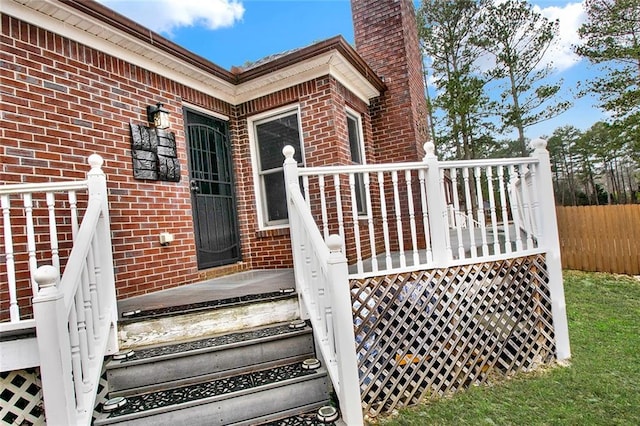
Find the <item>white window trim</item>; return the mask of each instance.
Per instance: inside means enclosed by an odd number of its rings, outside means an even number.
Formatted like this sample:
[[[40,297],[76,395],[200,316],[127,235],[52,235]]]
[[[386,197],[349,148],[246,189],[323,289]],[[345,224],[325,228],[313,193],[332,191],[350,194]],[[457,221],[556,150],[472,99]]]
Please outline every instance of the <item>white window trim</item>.
[[[255,127],[259,122],[266,121],[277,118],[279,116],[295,112],[298,117],[301,153],[300,153],[303,164],[305,164],[304,145],[304,140],[301,125],[301,111],[300,106],[296,104],[267,111],[247,118],[247,124],[250,146],[251,162],[253,174],[254,189],[256,210],[258,221],[258,230],[263,230],[284,229],[289,227],[289,222],[269,225],[265,222],[266,202],[263,196],[262,178],[260,178],[257,139],[255,131]],[[284,163],[284,154],[281,161]]]
[[[347,106],[345,106],[345,111],[347,118],[351,118],[355,120],[357,125],[358,137],[360,148],[360,153],[362,162],[361,165],[366,165],[367,161],[363,134],[362,119],[362,114]],[[371,206],[370,199],[370,194],[365,191],[365,205],[366,213],[362,214],[358,214],[358,219],[368,219],[370,215]],[[350,146],[350,141],[347,141],[349,144]]]

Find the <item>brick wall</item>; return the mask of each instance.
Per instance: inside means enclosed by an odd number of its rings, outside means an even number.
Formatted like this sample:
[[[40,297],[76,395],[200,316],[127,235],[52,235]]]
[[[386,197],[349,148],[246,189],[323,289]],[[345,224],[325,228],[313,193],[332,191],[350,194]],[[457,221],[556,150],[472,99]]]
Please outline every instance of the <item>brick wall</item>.
[[[388,90],[372,102],[371,109],[372,124],[378,162],[407,161],[418,161],[424,156],[422,144],[427,141],[426,108],[422,68],[422,59],[419,45],[415,13],[412,0],[384,0],[373,2],[366,0],[351,0],[354,28],[356,50],[374,71],[383,78]]]
[[[232,271],[250,268],[272,268],[292,266],[288,230],[258,231],[247,124],[247,117],[287,104],[300,103],[305,151],[308,165],[346,163],[349,154],[344,109],[345,104],[362,113],[367,146],[371,147],[372,128],[366,105],[331,77],[320,78],[235,107],[164,77],[2,14],[2,33],[0,43],[0,110],[2,125],[0,129],[0,183],[35,182],[85,178],[88,155],[97,153],[104,157],[109,190],[112,230],[118,297],[122,298],[171,287]],[[186,145],[182,112],[183,102],[230,117],[229,125],[237,187],[237,199],[243,263],[199,272],[196,261],[190,195]],[[175,183],[135,180],[132,171],[130,123],[146,124],[146,106],[162,101],[171,114],[171,131],[175,132],[182,181]],[[159,246],[158,235],[164,231],[175,234],[175,241],[167,247]],[[21,294],[24,299],[30,297],[27,283]],[[6,272],[4,262],[0,262],[0,275]]]

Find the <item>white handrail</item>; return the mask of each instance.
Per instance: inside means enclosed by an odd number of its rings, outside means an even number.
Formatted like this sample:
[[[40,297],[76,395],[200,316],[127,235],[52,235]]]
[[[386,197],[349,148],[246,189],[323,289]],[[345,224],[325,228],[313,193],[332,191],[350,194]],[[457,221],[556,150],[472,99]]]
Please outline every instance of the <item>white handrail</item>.
[[[328,237],[326,243],[300,190],[297,171],[297,163],[293,158],[294,150],[290,145],[282,149],[285,156],[284,168],[296,283],[301,305],[300,309],[304,319],[310,320],[314,330],[314,337],[332,382],[340,404],[342,420],[348,425],[358,426],[363,425],[363,421],[353,323],[347,264],[346,259],[342,251],[342,238],[335,234]]]
[[[62,277],[57,267],[49,265],[39,266],[34,277],[39,289],[33,300],[33,306],[40,360],[40,370],[46,419],[48,424],[82,425],[90,424],[97,394],[104,356],[117,352],[117,312],[111,241],[105,176],[101,169],[102,158],[93,154],[89,159],[92,169],[88,174],[87,185],[89,196],[88,206],[78,231]]]

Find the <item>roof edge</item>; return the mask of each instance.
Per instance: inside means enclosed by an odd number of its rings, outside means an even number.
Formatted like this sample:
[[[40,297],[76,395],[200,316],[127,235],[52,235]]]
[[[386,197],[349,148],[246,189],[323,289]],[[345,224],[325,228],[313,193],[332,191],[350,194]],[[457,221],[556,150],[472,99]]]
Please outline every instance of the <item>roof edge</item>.
[[[243,83],[268,74],[273,72],[315,57],[334,50],[342,54],[375,88],[381,92],[385,90],[386,86],[381,78],[377,76],[374,72],[358,54],[354,49],[342,36],[339,35],[297,50],[289,54],[285,55],[266,63],[242,72],[237,75],[237,83]]]
[[[58,0],[63,4],[68,6],[94,18],[104,22],[108,25],[126,33],[171,55],[203,70],[223,80],[233,84],[237,84],[237,78],[234,74],[220,66],[194,53],[124,16],[101,4],[96,1],[76,0]]]

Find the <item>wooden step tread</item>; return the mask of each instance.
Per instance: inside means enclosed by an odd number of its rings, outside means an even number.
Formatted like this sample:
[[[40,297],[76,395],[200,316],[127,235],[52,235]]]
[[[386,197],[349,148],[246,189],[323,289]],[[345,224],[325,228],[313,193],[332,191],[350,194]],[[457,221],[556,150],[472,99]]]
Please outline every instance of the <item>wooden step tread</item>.
[[[233,345],[243,344],[258,340],[262,340],[274,337],[303,332],[308,333],[311,329],[306,325],[302,328],[295,328],[288,323],[274,326],[239,332],[235,332],[196,340],[158,346],[137,349],[129,356],[123,359],[109,363],[108,368],[133,362],[153,358],[166,357],[183,353]]]
[[[238,394],[249,394],[259,388],[277,387],[281,384],[289,383],[307,378],[326,376],[326,370],[322,368],[318,370],[312,370],[304,369],[300,361],[292,364],[282,365],[271,368],[199,383],[126,397],[127,401],[126,405],[104,414],[99,419],[107,420],[121,418],[135,418],[137,414],[165,412],[173,407],[181,408],[195,405],[212,400],[230,398]],[[101,411],[102,403],[96,408]]]
[[[206,301],[194,303],[169,306],[151,309],[146,309],[122,312],[120,322],[132,322],[147,319],[178,315],[206,310],[235,306],[239,306],[260,301],[272,301],[291,298],[296,296],[295,292],[291,289],[282,289],[282,290],[274,292],[247,295]]]

